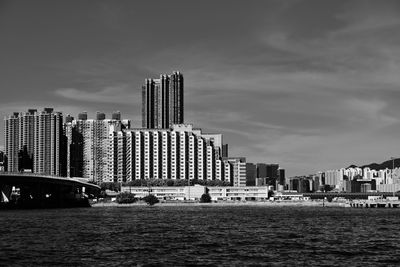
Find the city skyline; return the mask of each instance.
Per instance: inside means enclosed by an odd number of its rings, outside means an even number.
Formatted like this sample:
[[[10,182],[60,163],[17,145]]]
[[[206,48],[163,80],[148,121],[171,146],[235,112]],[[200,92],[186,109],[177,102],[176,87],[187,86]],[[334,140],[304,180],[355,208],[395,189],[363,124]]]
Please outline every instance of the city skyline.
[[[105,113],[97,112],[96,119],[89,119],[86,112],[78,114],[78,120],[67,114],[64,123],[62,112],[54,112],[54,108],[45,108],[40,113],[35,109],[30,109],[26,112],[15,112],[5,119],[5,140],[6,146],[0,167],[0,171],[15,173],[31,173],[45,175],[54,175],[60,177],[82,178],[97,184],[117,182],[121,183],[152,179],[205,181],[236,186],[256,185],[260,183],[274,184],[277,178],[279,165],[267,176],[267,164],[265,164],[265,173],[261,176],[255,173],[262,167],[247,171],[247,162],[244,157],[229,157],[227,146],[223,142],[223,135],[215,133],[204,133],[200,128],[193,128],[192,124],[178,124],[172,123],[167,127],[160,125],[155,116],[144,116],[146,122],[156,119],[156,123],[148,128],[130,128],[130,120],[121,120],[121,112],[114,112],[111,119],[106,119]],[[144,88],[144,99],[149,99],[145,95],[150,93],[150,101],[143,101],[144,108],[149,105],[145,102],[181,102],[175,99],[182,99],[183,83],[178,82],[179,86],[154,88]],[[167,105],[160,108],[159,113],[171,114],[177,119],[184,117],[183,106],[173,104],[169,109]],[[158,99],[156,92],[166,91],[167,87],[174,97],[170,100],[166,98]],[[183,81],[183,75],[176,71],[177,81]],[[248,181],[247,173],[253,177]],[[179,92],[175,98],[174,91]],[[284,176],[279,176],[284,182]],[[168,123],[168,119],[163,122]]]
[[[39,109],[49,106],[74,116],[86,110],[92,118],[97,110],[110,114],[113,110],[120,110],[124,118],[132,120],[133,127],[141,126],[141,88],[145,79],[180,69],[185,76],[185,121],[209,131],[223,133],[232,156],[246,156],[249,162],[278,162],[286,169],[288,176],[344,167],[350,164],[364,164],[383,161],[398,154],[400,146],[396,132],[400,131],[399,110],[396,99],[400,82],[397,74],[400,68],[398,59],[399,4],[394,1],[375,2],[369,1],[339,1],[322,3],[317,1],[268,1],[247,3],[231,1],[186,3],[178,1],[139,3],[127,2],[81,1],[77,3],[48,1],[22,2],[2,1],[0,5],[0,33],[5,41],[1,43],[0,115],[4,116],[33,107]],[[4,147],[4,138],[0,138],[0,147]],[[228,4],[230,12],[223,12]],[[152,21],[143,19],[151,15]]]

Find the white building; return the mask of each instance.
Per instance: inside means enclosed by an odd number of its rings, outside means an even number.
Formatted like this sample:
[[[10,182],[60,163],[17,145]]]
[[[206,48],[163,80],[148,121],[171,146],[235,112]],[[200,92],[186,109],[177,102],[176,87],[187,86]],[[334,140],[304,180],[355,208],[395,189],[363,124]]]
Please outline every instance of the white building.
[[[230,187],[208,187],[211,199],[216,201],[221,200],[241,200],[239,201],[248,200],[268,200],[268,192],[272,188],[268,186],[239,186],[241,187],[233,186]]]
[[[325,184],[333,186],[340,190],[344,190],[344,176],[348,177],[349,181],[351,181],[357,176],[359,176],[358,181],[370,181],[374,180],[376,184],[376,190],[380,192],[390,192],[397,191],[398,185],[400,182],[400,168],[390,169],[376,170],[366,167],[362,169],[357,167],[353,168],[334,170],[330,170],[323,172],[325,173],[320,172],[317,174],[321,180],[324,173],[325,179]]]
[[[176,187],[172,186],[158,187],[138,187],[122,186],[120,191],[133,193],[138,198],[143,198],[149,194],[153,194],[158,198],[164,200],[199,200],[206,191],[206,186],[195,185],[193,186],[186,186]],[[262,186],[258,187],[254,186],[244,187],[235,187],[231,186],[225,187],[216,186],[214,187],[207,187],[209,195],[213,201],[239,201],[252,200],[257,201],[268,200],[268,192],[273,188],[269,186]]]
[[[227,164],[227,163],[231,165],[233,167],[231,167],[229,172],[231,173],[231,181],[233,185],[233,186],[240,187],[246,186],[246,163],[245,158],[239,157],[227,157],[229,158],[224,158],[224,163]],[[225,164],[225,169],[227,169],[227,167]]]
[[[126,157],[121,157],[121,160],[125,160],[127,164],[120,164],[117,168],[126,166],[126,179],[122,178],[122,181],[130,181],[136,179],[204,179],[214,180],[214,179],[231,181],[231,164],[227,161],[221,162],[222,144],[222,134],[203,134],[200,129],[193,129],[192,125],[188,124],[175,125],[170,129],[131,129],[118,132],[110,135],[109,141],[110,149],[116,154],[126,154]],[[108,164],[112,166],[115,157],[110,156]],[[126,139],[126,141],[115,142],[116,137]],[[242,174],[243,170],[236,164],[238,173]],[[114,177],[114,181],[121,181],[111,174],[106,177]],[[114,170],[115,173],[120,173],[120,170]],[[217,167],[218,165],[218,176],[216,176]],[[246,175],[244,169],[244,180]]]
[[[138,187],[122,186],[121,189],[122,192],[129,192],[135,194],[135,197],[139,198],[143,198],[149,194],[153,194],[158,198],[164,200],[200,200],[201,196],[205,193],[205,187],[200,185],[195,185],[193,186],[182,186],[152,187]]]
[[[362,176],[363,172],[361,168],[356,167],[354,168],[349,168],[345,169],[344,174],[345,175],[350,179],[348,180],[354,180],[352,179],[356,176]]]
[[[377,184],[376,187],[377,192],[396,192],[400,191],[400,184]]]

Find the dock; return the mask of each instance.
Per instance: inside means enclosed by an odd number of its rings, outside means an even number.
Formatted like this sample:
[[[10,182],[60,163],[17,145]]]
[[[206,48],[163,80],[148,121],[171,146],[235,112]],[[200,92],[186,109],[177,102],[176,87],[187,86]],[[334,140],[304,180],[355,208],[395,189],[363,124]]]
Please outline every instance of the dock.
[[[360,200],[355,200],[349,201],[346,205],[347,207],[360,208],[399,208],[400,206],[400,202],[397,197],[392,197],[394,198],[385,198],[387,199],[380,198],[376,199]]]

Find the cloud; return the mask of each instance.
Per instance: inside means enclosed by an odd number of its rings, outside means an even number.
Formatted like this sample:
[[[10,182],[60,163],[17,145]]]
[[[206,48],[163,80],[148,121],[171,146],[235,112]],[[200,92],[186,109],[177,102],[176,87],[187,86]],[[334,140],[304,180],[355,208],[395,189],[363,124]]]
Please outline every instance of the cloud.
[[[28,12],[34,22],[42,20],[32,18],[44,16],[54,23],[28,25],[18,10],[8,14],[10,22],[23,21],[15,39],[16,29],[0,28],[7,41],[3,44],[8,52],[0,68],[6,74],[1,81],[1,88],[9,88],[12,93],[2,96],[0,113],[25,110],[28,104],[43,107],[51,103],[66,113],[74,114],[85,110],[91,113],[100,110],[108,113],[117,109],[140,125],[141,87],[144,79],[177,70],[183,71],[185,79],[185,120],[206,131],[223,133],[232,155],[246,156],[250,162],[277,162],[287,169],[287,175],[304,174],[314,171],[342,167],[354,162],[378,161],[390,154],[395,156],[400,147],[398,140],[400,106],[396,103],[400,97],[400,19],[399,4],[395,1],[307,1],[262,1],[250,4],[230,3],[230,12],[222,12],[228,2],[219,2],[210,10],[208,4],[188,5],[174,1],[161,8],[133,3],[101,3],[94,7],[69,2],[65,4],[77,16],[71,28],[70,18],[48,16],[57,12],[41,14],[39,4],[37,13]],[[15,102],[24,90],[31,102]],[[162,31],[159,25],[168,25],[177,31]],[[29,49],[21,50],[19,44],[31,43]],[[175,17],[183,11],[185,15],[178,22]],[[32,42],[28,37],[33,35],[41,37]],[[48,36],[51,31],[64,34]],[[55,10],[66,10],[63,5]]]
[[[142,59],[138,58],[136,63],[149,73],[169,72],[175,69],[183,71],[185,79],[185,104],[186,120],[207,131],[224,133],[224,141],[229,142],[231,155],[247,156],[250,161],[263,162],[278,162],[288,169],[288,174],[299,174],[342,166],[360,159],[373,159],[375,150],[382,154],[384,149],[391,151],[385,140],[374,141],[384,129],[396,129],[400,126],[396,111],[400,112],[393,98],[400,87],[399,73],[400,69],[398,41],[395,36],[399,19],[395,11],[387,14],[384,9],[372,17],[373,9],[366,7],[362,12],[354,8],[341,8],[326,11],[313,22],[314,15],[310,14],[309,22],[295,21],[291,24],[281,21],[278,14],[272,18],[269,25],[284,25],[285,27],[265,26],[247,34],[246,42],[232,42],[228,45],[222,40],[204,41],[187,45],[176,44],[163,47]],[[105,87],[99,90],[68,89],[58,94],[68,98],[82,101],[127,104],[127,98],[133,98],[140,106],[140,95],[136,92],[129,96],[129,88],[117,86],[117,89]],[[305,27],[317,22],[319,29]],[[387,133],[386,140],[393,140],[393,134]],[[298,34],[306,31],[313,31],[312,34]],[[129,97],[119,98],[118,94],[124,95]],[[292,4],[284,10],[294,8]],[[217,47],[223,43],[223,49]],[[229,36],[230,42],[235,37]]]
[[[91,91],[87,91],[74,88],[62,88],[55,90],[55,94],[62,97],[78,101],[85,102],[107,103],[122,104],[127,104],[140,103],[137,91],[134,91],[127,85],[120,86],[106,87],[100,90]]]

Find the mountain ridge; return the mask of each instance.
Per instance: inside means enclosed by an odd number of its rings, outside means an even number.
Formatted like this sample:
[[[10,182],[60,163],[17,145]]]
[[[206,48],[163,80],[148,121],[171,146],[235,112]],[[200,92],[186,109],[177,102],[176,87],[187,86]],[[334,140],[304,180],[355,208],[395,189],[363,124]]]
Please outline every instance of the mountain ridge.
[[[349,168],[356,168],[354,167],[364,168],[369,167],[370,169],[379,170],[388,169],[392,169],[393,167],[393,160],[388,160],[379,164],[377,163],[371,163],[366,165],[358,166],[353,164],[348,167]],[[400,167],[400,158],[395,158],[394,161],[394,168],[399,167]]]

